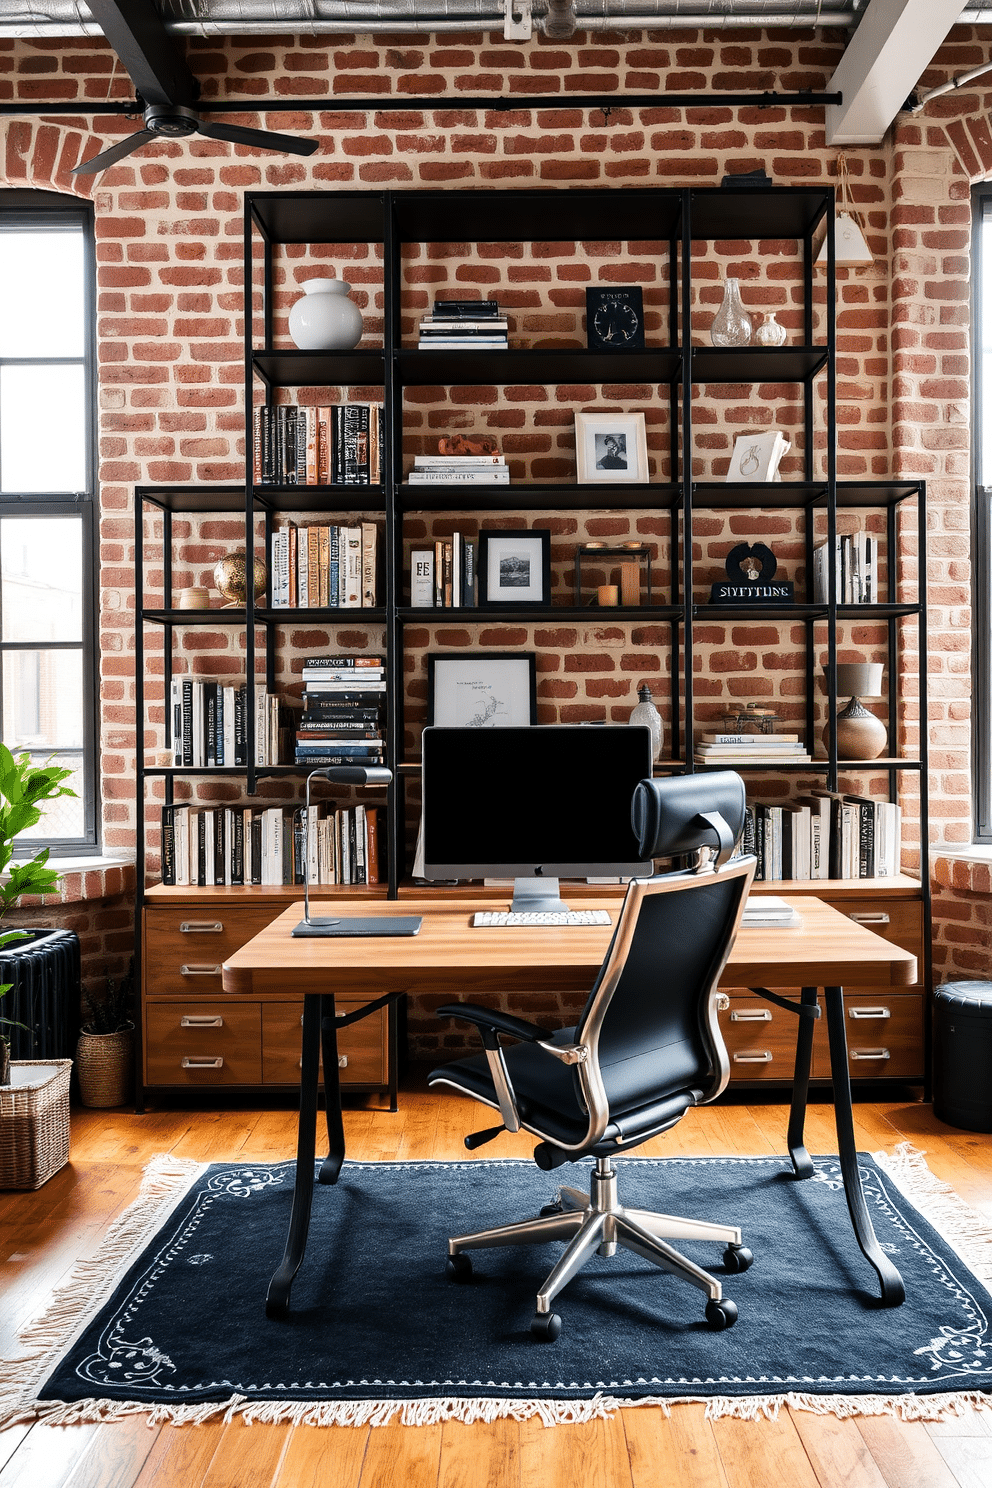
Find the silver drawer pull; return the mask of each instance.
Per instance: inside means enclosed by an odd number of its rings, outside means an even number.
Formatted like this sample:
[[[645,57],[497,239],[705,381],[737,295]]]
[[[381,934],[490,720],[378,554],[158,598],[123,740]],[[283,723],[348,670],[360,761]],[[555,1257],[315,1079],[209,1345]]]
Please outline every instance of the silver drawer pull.
[[[188,934],[203,933],[221,933],[224,928],[223,923],[218,921],[189,921],[180,923],[180,933]]]
[[[880,1062],[889,1060],[891,1056],[889,1050],[883,1047],[875,1049],[855,1050],[850,1050],[850,1059],[853,1061],[867,1061]]]
[[[224,1024],[223,1016],[218,1015],[182,1015],[180,1024],[181,1028],[222,1028]]]
[[[193,1070],[201,1069],[205,1070],[210,1069],[220,1070],[223,1066],[224,1062],[223,1057],[219,1056],[213,1058],[184,1056],[181,1062],[181,1068]]]
[[[888,913],[884,912],[849,912],[848,917],[853,921],[860,924],[875,924],[888,925],[890,922],[890,917]]]
[[[185,976],[217,976],[221,974],[222,968],[220,964],[182,964],[180,968],[180,975]]]
[[[338,1055],[338,1068],[348,1068],[348,1055]],[[298,1068],[302,1069],[302,1058],[298,1062]]]
[[[862,1008],[858,1007],[852,1007],[848,1009],[849,1016],[852,1020],[875,1019],[889,1019],[891,1015],[890,1009],[884,1006]]]
[[[751,1053],[734,1053],[733,1058],[733,1062],[738,1063],[746,1063],[765,1064],[773,1061],[773,1055],[771,1051],[765,1050]]]
[[[747,1010],[736,1010],[731,1013],[730,1022],[758,1022],[765,1023],[773,1021],[770,1009],[749,1009]]]

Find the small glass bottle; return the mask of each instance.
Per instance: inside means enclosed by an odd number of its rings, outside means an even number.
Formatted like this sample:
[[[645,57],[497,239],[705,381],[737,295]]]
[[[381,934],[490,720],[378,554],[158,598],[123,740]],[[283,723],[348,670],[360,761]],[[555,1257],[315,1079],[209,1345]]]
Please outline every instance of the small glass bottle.
[[[652,737],[652,757],[656,761],[660,758],[663,742],[663,725],[661,717],[654,703],[652,693],[648,685],[642,685],[637,692],[639,700],[629,715],[628,724],[646,726],[650,729]]]
[[[753,330],[751,318],[744,309],[740,294],[740,280],[728,276],[725,282],[724,298],[710,326],[710,338],[713,345],[720,347],[736,347],[750,344]]]
[[[764,316],[754,335],[755,343],[767,347],[776,347],[785,343],[787,336],[787,331],[777,320],[774,312],[768,312]]]

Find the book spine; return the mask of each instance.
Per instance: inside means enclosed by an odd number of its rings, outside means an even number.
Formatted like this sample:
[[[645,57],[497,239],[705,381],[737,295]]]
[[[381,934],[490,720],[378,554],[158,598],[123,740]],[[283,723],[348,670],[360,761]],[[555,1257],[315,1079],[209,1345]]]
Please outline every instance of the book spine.
[[[308,409],[297,407],[295,413],[294,445],[295,455],[295,465],[294,480],[296,485],[306,485],[308,481],[307,477],[308,455]]]
[[[333,409],[327,406],[320,406],[317,410],[317,484],[326,485],[331,483],[333,436]]]
[[[344,608],[359,608],[362,604],[362,536],[360,527],[349,527],[341,529],[343,548],[342,558],[344,569],[345,588],[341,603]]]
[[[170,805],[162,806],[161,837],[161,880],[164,885],[175,886],[176,880],[175,808]]]
[[[434,604],[434,554],[432,550],[412,550],[411,555],[411,606],[419,608],[432,608]]]
[[[262,419],[264,407],[260,405],[253,408],[252,430],[253,481],[255,485],[261,485],[263,481],[262,432]]]
[[[372,522],[362,522],[361,527],[361,562],[362,566],[361,601],[363,607],[375,607],[377,600],[377,538],[378,534],[376,524]]]
[[[260,409],[261,469],[261,484],[277,484],[275,423],[273,406],[265,403]]]
[[[326,529],[328,534],[327,581],[327,607],[335,608],[339,606],[340,600],[340,528],[336,526],[331,526]]]
[[[367,883],[371,885],[381,883],[379,836],[379,818],[378,807],[366,807],[367,857]]]

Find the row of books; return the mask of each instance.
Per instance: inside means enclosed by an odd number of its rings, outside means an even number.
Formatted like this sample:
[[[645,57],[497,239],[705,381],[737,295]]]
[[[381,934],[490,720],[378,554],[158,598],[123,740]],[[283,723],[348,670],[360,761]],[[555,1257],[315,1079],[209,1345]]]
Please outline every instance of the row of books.
[[[510,473],[504,456],[497,454],[487,455],[458,455],[416,456],[414,464],[407,477],[408,484],[510,484]]]
[[[756,880],[805,880],[892,877],[901,871],[901,808],[898,803],[816,789],[809,794],[783,803],[747,803],[741,848],[757,857]]]
[[[163,885],[208,887],[225,885],[372,884],[380,882],[379,808],[360,805],[332,809],[311,805],[309,818],[305,808],[262,808],[247,806],[201,808],[182,803],[162,807],[162,881]]]
[[[701,733],[694,751],[694,762],[729,767],[736,764],[773,764],[802,763],[811,760],[810,755],[795,733],[765,734],[747,734],[717,731]]]
[[[419,327],[419,349],[453,349],[498,350],[508,348],[508,322],[496,300],[435,299],[431,314],[422,318]]]
[[[247,687],[245,683],[237,685],[180,674],[170,680],[170,699],[174,766],[180,768],[243,767],[248,764],[249,749],[254,749],[253,761],[257,765],[273,765],[279,763],[279,698],[259,688],[254,693],[254,718],[247,718]]]
[[[878,571],[878,538],[860,531],[852,534],[838,535],[835,540],[835,599],[838,604],[875,604],[881,601]],[[813,600],[818,603],[827,603],[829,594],[829,544],[824,542],[813,549]]]
[[[411,552],[411,606],[417,608],[474,607],[476,590],[476,542],[466,540],[463,534],[455,532],[450,540],[438,540],[432,549],[419,549]]]
[[[325,406],[288,405],[260,405],[253,410],[253,472],[255,485],[368,485],[382,480],[383,412],[382,404],[348,404]]]
[[[383,726],[386,683],[384,658],[380,655],[338,654],[305,658],[302,672],[304,709],[296,733],[294,757],[296,763],[317,767],[342,764],[381,764],[386,756]]]
[[[377,524],[368,520],[348,526],[314,524],[304,526],[284,519],[273,528],[270,545],[271,603],[272,608],[367,608],[377,606],[379,579],[379,536]]]

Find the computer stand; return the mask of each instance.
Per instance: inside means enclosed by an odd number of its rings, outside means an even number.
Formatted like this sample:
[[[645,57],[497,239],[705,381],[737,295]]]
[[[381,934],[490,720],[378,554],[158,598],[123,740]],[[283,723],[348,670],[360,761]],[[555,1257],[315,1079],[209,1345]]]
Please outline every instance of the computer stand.
[[[513,895],[511,911],[518,912],[563,913],[568,912],[568,906],[560,897],[560,884],[557,876],[546,877],[515,877],[513,881]]]

